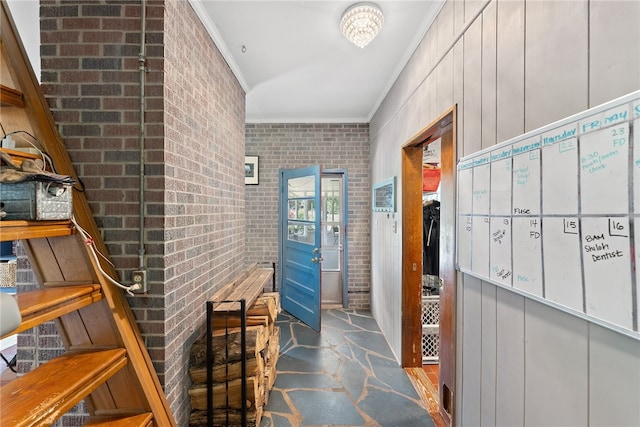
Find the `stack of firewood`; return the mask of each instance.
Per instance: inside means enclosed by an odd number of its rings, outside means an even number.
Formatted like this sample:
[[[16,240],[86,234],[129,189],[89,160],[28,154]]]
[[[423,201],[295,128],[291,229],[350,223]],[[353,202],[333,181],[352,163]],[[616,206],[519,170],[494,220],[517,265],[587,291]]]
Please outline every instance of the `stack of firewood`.
[[[280,306],[279,293],[262,293],[247,310],[246,319],[246,391],[247,426],[258,426],[267,400],[276,378],[276,365],[279,354],[280,331],[275,322]],[[241,374],[241,333],[239,312],[213,312],[213,417],[215,426],[241,426],[242,399]],[[207,426],[207,405],[206,336],[193,343],[191,351],[189,372],[192,383],[189,392],[192,410],[190,418],[190,427]]]

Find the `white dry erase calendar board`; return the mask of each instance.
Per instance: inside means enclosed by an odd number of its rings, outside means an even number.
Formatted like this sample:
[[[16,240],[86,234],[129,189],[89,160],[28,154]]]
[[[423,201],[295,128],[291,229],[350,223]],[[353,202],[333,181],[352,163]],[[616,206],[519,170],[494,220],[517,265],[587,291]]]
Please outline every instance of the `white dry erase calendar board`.
[[[460,159],[457,168],[458,201],[457,234],[457,262],[459,270],[633,337],[639,340],[640,274],[640,226],[640,91],[639,91]]]

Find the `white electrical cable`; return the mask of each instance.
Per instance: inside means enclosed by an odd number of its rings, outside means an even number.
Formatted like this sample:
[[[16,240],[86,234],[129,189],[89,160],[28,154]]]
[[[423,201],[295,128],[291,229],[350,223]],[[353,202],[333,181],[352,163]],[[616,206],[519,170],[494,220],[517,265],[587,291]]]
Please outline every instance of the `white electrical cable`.
[[[46,153],[42,151],[41,146],[42,148],[42,143],[34,136],[30,133],[26,131],[22,130],[17,131],[10,132],[5,136],[9,137],[14,136],[20,136],[23,141],[31,145],[38,153],[42,159],[43,163],[43,169],[47,170],[46,169],[47,163],[48,163],[50,167],[52,172],[56,173],[53,163],[50,157]],[[23,136],[24,133],[30,137],[40,145],[40,147],[35,144]]]
[[[95,247],[95,243],[91,235],[85,230],[76,222],[75,218],[72,218],[72,221],[83,237],[86,245],[88,246],[95,262],[101,274],[110,282],[116,286],[126,291],[129,295],[133,296],[134,295],[133,291],[140,289],[140,285],[136,284],[129,286],[124,285],[115,280],[102,269],[100,262],[97,256],[98,254],[104,259],[112,265],[114,265]]]

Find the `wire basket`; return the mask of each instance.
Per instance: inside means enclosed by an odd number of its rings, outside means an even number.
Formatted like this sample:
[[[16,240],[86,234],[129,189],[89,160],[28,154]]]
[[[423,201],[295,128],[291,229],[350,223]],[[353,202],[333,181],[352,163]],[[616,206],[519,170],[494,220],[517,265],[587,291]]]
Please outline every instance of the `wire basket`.
[[[17,264],[14,262],[2,262],[0,265],[0,288],[12,288],[16,287],[16,268]]]

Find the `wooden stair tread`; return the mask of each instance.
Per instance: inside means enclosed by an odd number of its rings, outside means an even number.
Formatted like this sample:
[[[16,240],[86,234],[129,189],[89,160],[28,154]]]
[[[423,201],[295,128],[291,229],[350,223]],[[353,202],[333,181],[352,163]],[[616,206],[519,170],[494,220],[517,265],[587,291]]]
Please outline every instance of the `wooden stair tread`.
[[[93,352],[68,352],[44,364],[32,371],[3,386],[0,390],[0,425],[12,426],[16,427],[38,425],[48,425],[57,419],[127,364],[126,350],[120,348]]]
[[[136,415],[123,417],[104,416],[100,417],[92,417],[84,426],[101,427],[144,427],[152,425],[153,417],[152,413],[145,413]]]
[[[24,107],[24,96],[22,92],[13,88],[8,87],[4,85],[0,84],[0,105],[3,107]]]
[[[10,221],[0,221],[0,241],[8,241],[61,236],[73,234],[75,229],[70,220],[46,221],[8,220]]]
[[[0,147],[0,151],[10,156],[14,164],[21,165],[23,161],[29,159],[29,160],[40,159],[43,157],[39,154],[33,153],[20,148],[9,149],[9,148]],[[50,167],[47,166],[46,169],[50,171]],[[4,163],[3,160],[0,164]]]
[[[32,291],[16,294],[16,297],[22,318],[21,325],[15,330],[10,333],[15,334],[83,307],[98,301],[102,298],[101,290],[101,286],[96,284],[89,285],[80,285],[43,288]]]

